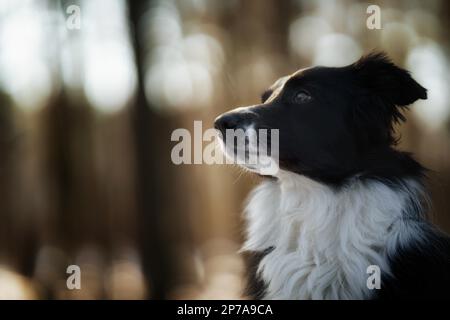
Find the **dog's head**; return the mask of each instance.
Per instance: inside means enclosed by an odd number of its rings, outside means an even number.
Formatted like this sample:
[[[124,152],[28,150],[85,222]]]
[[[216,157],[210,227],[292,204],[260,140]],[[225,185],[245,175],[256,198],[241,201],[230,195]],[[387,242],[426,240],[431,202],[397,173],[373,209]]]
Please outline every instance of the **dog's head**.
[[[279,129],[278,157],[280,168],[332,183],[341,181],[348,177],[368,170],[378,162],[383,162],[379,159],[395,142],[393,131],[394,123],[405,120],[400,110],[418,99],[426,99],[427,91],[413,79],[407,71],[396,66],[383,53],[374,53],[363,57],[358,61],[346,67],[314,67],[300,70],[289,76],[281,78],[263,94],[261,104],[236,109],[221,115],[215,121],[215,126],[221,134],[222,141],[226,141],[226,131],[256,129]],[[240,147],[225,148],[226,153],[233,156]],[[242,162],[243,166],[254,170],[255,166],[248,166]],[[245,147],[252,147],[247,138]]]

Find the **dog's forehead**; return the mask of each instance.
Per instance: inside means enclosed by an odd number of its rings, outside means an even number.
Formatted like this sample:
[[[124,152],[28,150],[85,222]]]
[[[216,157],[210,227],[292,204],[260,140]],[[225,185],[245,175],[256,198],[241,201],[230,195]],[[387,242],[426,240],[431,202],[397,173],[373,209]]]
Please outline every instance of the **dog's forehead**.
[[[313,68],[309,67],[308,68],[304,68],[300,69],[292,74],[291,73],[290,78],[300,78],[306,74],[308,70],[310,70]]]
[[[275,81],[269,88],[272,92],[275,92],[276,90],[281,89],[290,77],[289,74],[288,76],[284,76]]]
[[[300,78],[304,75],[306,71],[312,69],[310,68],[302,68],[304,69],[299,69],[299,70],[289,75],[279,78],[279,79],[268,89],[274,92],[278,90],[281,90],[287,82],[291,79]]]
[[[292,74],[279,78],[274,84],[272,84],[267,91],[271,93],[269,99],[268,97],[268,102],[272,100],[277,96],[278,96],[283,89],[285,85],[289,80],[294,79],[300,78],[304,75],[305,71],[309,70],[311,68],[304,68],[297,71]]]
[[[299,79],[304,77],[308,70],[312,70],[315,68],[303,68],[289,75],[280,78],[276,81],[263,93],[263,97],[267,94],[267,99],[263,98],[264,102],[269,102],[275,99],[283,90],[286,84],[292,80]]]

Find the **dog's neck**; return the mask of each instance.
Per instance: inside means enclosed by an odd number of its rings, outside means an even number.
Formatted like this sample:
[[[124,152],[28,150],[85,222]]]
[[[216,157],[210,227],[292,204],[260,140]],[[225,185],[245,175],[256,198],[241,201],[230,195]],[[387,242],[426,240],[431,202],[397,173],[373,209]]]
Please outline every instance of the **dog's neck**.
[[[375,181],[363,181],[355,179],[338,191],[303,176],[282,171],[278,180],[267,180],[255,190],[250,199],[246,212],[248,222],[247,237],[243,250],[260,251],[273,248],[260,262],[258,270],[267,287],[265,298],[292,299],[361,299],[370,297],[373,291],[367,288],[367,267],[377,265],[385,276],[390,273],[387,256],[399,245],[406,244],[412,241],[414,220],[408,215],[417,215],[413,208],[420,208],[420,200],[423,195],[421,185],[413,179],[406,179],[394,187]]]

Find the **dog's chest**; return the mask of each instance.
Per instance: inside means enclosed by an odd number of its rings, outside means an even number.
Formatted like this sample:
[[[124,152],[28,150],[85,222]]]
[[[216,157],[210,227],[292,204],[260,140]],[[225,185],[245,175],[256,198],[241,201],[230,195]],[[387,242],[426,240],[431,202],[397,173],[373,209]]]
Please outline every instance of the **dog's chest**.
[[[258,252],[274,248],[259,261],[258,274],[266,284],[265,299],[365,299],[373,293],[367,288],[367,268],[372,265],[378,265],[383,271],[390,272],[386,260],[386,251],[387,243],[395,230],[394,220],[401,214],[402,198],[393,191],[381,185],[359,186],[337,194],[325,186],[304,177],[295,175],[282,182],[270,181],[258,187],[252,195],[246,211],[248,223],[247,240],[243,249]]]

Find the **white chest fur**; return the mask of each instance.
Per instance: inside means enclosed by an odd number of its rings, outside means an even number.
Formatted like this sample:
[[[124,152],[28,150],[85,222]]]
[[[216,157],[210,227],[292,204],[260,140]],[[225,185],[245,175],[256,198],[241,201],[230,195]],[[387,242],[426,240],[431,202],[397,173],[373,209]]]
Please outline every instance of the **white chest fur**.
[[[421,192],[420,185],[411,180],[405,181],[403,189],[395,190],[382,183],[374,181],[368,182],[355,181],[337,192],[327,186],[300,175],[282,171],[278,181],[266,181],[253,192],[246,210],[246,216],[248,224],[247,237],[243,250],[261,251],[270,247],[275,248],[259,262],[259,274],[268,285],[265,298],[272,299],[362,299],[370,297],[372,291],[367,288],[367,266],[378,265],[383,273],[390,273],[386,258],[386,254],[400,243],[407,243],[412,237],[410,222],[404,219],[405,206]]]

